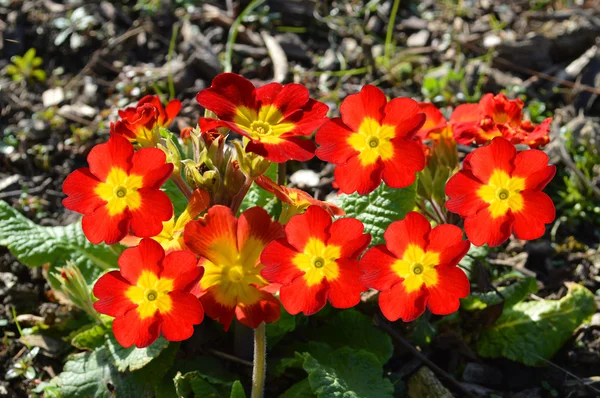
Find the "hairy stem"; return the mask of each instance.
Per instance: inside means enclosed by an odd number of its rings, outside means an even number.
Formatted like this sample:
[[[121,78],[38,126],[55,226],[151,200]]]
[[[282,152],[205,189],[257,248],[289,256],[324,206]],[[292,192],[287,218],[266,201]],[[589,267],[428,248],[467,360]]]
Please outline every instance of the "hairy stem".
[[[251,398],[262,398],[264,394],[264,387],[266,372],[266,329],[264,321],[254,330],[254,353],[253,370],[252,387]]]
[[[173,173],[171,176],[171,180],[174,182],[177,187],[186,198],[189,202],[192,196],[192,192],[188,185],[185,183],[183,179],[179,173]]]
[[[277,173],[277,184],[282,186],[285,185],[286,179],[287,164],[288,163],[284,162],[278,164]]]

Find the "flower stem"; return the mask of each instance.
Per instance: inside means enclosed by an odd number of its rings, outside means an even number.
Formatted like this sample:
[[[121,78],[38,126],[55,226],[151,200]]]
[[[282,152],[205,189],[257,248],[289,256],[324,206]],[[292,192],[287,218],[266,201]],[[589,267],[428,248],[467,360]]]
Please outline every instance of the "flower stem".
[[[186,199],[190,200],[192,196],[192,192],[190,188],[188,186],[183,180],[183,179],[179,173],[174,173],[171,175],[171,179],[186,198]]]
[[[281,186],[285,185],[286,179],[287,164],[288,163],[284,162],[278,164],[277,173],[277,184]]]
[[[266,329],[264,321],[254,331],[254,353],[253,370],[252,387],[251,398],[262,398],[264,394],[264,387],[266,372]]]

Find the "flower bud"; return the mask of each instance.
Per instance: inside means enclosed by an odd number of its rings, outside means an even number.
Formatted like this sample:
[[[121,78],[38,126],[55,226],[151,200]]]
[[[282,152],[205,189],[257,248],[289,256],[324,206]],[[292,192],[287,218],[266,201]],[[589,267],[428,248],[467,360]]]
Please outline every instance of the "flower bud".
[[[59,290],[77,307],[85,312],[95,319],[100,321],[99,317],[93,306],[93,298],[90,290],[79,268],[75,265],[71,263],[67,263],[67,265],[61,268],[58,268],[59,273],[52,274],[60,284]]]

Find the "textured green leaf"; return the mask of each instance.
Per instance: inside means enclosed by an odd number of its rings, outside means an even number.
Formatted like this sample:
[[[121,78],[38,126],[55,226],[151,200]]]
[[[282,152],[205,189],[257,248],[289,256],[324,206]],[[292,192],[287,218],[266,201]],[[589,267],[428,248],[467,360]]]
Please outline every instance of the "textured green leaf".
[[[6,246],[16,258],[24,264],[33,267],[37,267],[49,263],[54,267],[63,266],[68,260],[78,266],[89,284],[93,283],[103,270],[115,268],[117,264],[118,253],[105,245],[92,245],[87,239],[83,233],[80,222],[66,226],[49,227],[39,226],[22,215],[15,209],[11,207],[4,201],[0,201],[0,246]]]
[[[259,187],[257,184],[253,183],[247,194],[244,198],[240,207],[240,212],[252,207],[257,206],[263,207],[272,217],[277,217],[281,210],[281,205],[275,196]],[[277,164],[273,162],[264,174],[275,182],[277,178]]]
[[[281,393],[280,398],[312,398],[317,397],[312,391],[308,378],[307,378],[293,385],[287,390],[282,394]]]
[[[165,182],[161,188],[170,198],[174,208],[174,213],[175,217],[179,216],[186,208],[188,204],[188,201],[178,188],[173,181],[169,179]]]
[[[119,371],[123,372],[130,369],[131,371],[143,368],[145,366],[156,357],[169,345],[168,341],[161,337],[148,347],[140,349],[134,346],[127,348],[122,347],[116,340],[111,332],[106,341],[106,345],[111,356],[111,360]]]
[[[364,349],[374,354],[383,366],[391,357],[393,353],[393,344],[390,337],[374,325],[369,317],[354,309],[350,309],[337,312],[332,316],[328,317],[326,322],[322,327],[316,328],[308,329],[308,336],[311,340],[324,342],[335,348],[340,348],[346,346],[357,349]]]
[[[393,189],[382,183],[376,190],[367,195],[361,196],[356,193],[349,195],[341,195],[336,198],[335,204],[341,207],[345,211],[347,216],[359,219],[365,226],[365,231],[373,236],[372,245],[384,243],[383,235],[387,227],[394,221],[403,219],[409,211],[413,209],[415,205],[416,191],[416,182],[407,188],[399,189]]]
[[[498,357],[502,356],[529,365],[537,365],[552,357],[571,336],[574,330],[595,312],[596,308],[593,294],[583,286],[572,283],[568,285],[568,294],[559,300],[547,300],[518,303],[511,308],[506,309],[492,327],[484,331],[477,343],[476,347],[479,354],[485,357]]]
[[[132,382],[128,376],[128,374],[120,373],[110,364],[109,355],[105,347],[96,351],[78,354],[74,355],[66,362],[62,372],[51,381],[58,387],[63,398],[75,398],[86,397],[103,398],[113,397],[114,395],[126,397],[139,397],[150,396],[149,392],[145,390],[144,386]]]
[[[69,398],[92,397],[96,398],[115,397],[154,397],[154,389],[157,384],[172,365],[179,346],[178,344],[173,344],[166,349],[149,365],[140,370],[132,372],[119,372],[111,362],[111,355],[105,345],[95,351],[77,354],[71,357],[66,363],[62,372],[50,382],[58,388],[61,398]]]
[[[537,292],[537,283],[535,278],[531,277],[525,277],[508,286],[497,288],[502,297],[494,291],[484,293],[474,292],[470,294],[467,298],[461,299],[461,307],[464,309],[469,311],[486,309],[489,306],[498,304],[504,301],[504,308],[511,307],[525,299],[529,294]]]
[[[93,350],[102,346],[105,342],[105,337],[109,328],[103,325],[95,324],[91,324],[84,329],[79,331],[71,340],[71,344],[75,347],[82,350],[86,349]]]
[[[331,356],[318,360],[309,354],[303,354],[305,371],[309,374],[308,378],[313,392],[320,398],[340,397],[349,398],[378,398],[393,397],[393,387],[390,381],[383,377],[383,368],[376,356],[364,350],[354,350],[349,347],[344,347],[335,351]]]

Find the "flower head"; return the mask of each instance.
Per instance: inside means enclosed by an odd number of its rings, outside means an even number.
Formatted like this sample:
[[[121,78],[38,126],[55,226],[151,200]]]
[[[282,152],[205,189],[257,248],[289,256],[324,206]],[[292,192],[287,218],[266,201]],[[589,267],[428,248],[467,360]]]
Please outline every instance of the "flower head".
[[[548,156],[540,150],[528,150],[517,153],[515,147],[505,138],[497,137],[487,146],[476,149],[465,160],[463,169],[450,178],[446,186],[446,193],[450,198],[446,203],[447,209],[465,218],[465,231],[470,241],[477,246],[483,245],[498,246],[507,240],[512,232],[520,239],[530,240],[540,238],[545,233],[545,225],[553,221],[555,217],[555,209],[552,201],[542,190],[555,174],[556,168],[548,165]]]
[[[485,94],[478,104],[464,104],[457,107],[451,116],[450,121],[456,141],[462,144],[470,144],[474,142],[478,144],[484,144],[499,136],[505,137],[514,144],[524,144],[534,148],[545,145],[549,142],[549,127],[552,119],[548,118],[539,125],[535,125],[531,122],[523,119],[523,111],[524,103],[519,99],[510,100],[503,94]]]
[[[130,232],[139,237],[150,237],[160,233],[163,221],[169,220],[173,214],[173,207],[167,195],[159,189],[164,182],[172,174],[173,164],[165,164],[166,156],[163,151],[153,148],[145,148],[134,153],[132,144],[121,136],[112,135],[106,143],[95,146],[88,155],[89,168],[82,168],[74,171],[64,181],[63,190],[67,196],[63,201],[63,205],[70,210],[84,214],[82,222],[83,230],[90,242],[98,244],[104,241],[108,244],[117,243]]]
[[[130,107],[119,111],[120,120],[113,124],[111,122],[111,132],[121,135],[132,141],[136,141],[143,146],[154,146],[155,142],[155,134],[154,129],[157,127],[168,127],[173,121],[179,112],[182,106],[180,101],[176,99],[169,102],[165,108],[162,104],[158,96],[148,95],[140,100],[135,107]]]
[[[221,322],[227,330],[234,316],[242,323],[255,329],[261,322],[273,322],[279,318],[280,305],[278,300],[263,289],[269,284],[260,274],[263,266],[260,262],[260,255],[265,246],[273,240],[282,237],[283,233],[280,223],[272,222],[268,213],[259,206],[246,210],[237,219],[228,207],[217,205],[210,208],[205,216],[199,220],[188,223],[184,231],[184,237],[187,247],[200,256],[205,273],[195,291],[199,295],[208,316]]]
[[[248,80],[239,75],[231,73],[222,73],[213,80],[211,87],[200,92],[196,98],[198,103],[218,116],[222,124],[251,140],[246,147],[246,152],[253,152],[271,161],[280,163],[289,160],[307,161],[314,156],[315,147],[313,142],[301,138],[309,136],[324,122],[328,109],[326,105],[310,98],[308,90],[300,84],[285,84],[273,83],[257,88]]]
[[[469,282],[465,274],[457,265],[467,252],[470,246],[468,241],[462,240],[462,231],[454,225],[442,224],[432,229],[428,220],[421,213],[411,212],[404,219],[390,224],[384,235],[386,244],[378,245],[368,250],[360,261],[360,267],[364,273],[361,277],[361,281],[365,286],[379,290],[379,305],[384,316],[391,321],[401,319],[406,322],[412,321],[422,314],[427,306],[433,314],[444,315],[456,311],[460,304],[459,299],[468,296],[470,288]]]
[[[358,265],[358,256],[366,249],[372,237],[364,232],[364,225],[354,218],[344,218],[333,222],[329,213],[319,206],[310,206],[304,214],[293,217],[285,227],[286,237],[270,243],[264,250],[260,259],[266,266],[262,271],[262,275],[271,282],[282,284],[280,291],[280,296],[283,306],[291,314],[302,312],[306,315],[314,314],[324,307],[328,300],[335,308],[349,308],[360,302],[360,293],[367,289],[359,282],[360,271]]]
[[[255,181],[258,186],[267,191],[273,194],[282,202],[285,212],[289,215],[288,219],[297,214],[304,212],[309,206],[314,205],[321,207],[325,210],[332,216],[341,216],[346,213],[340,208],[328,202],[317,200],[303,190],[281,186],[273,181],[265,175],[260,175]],[[281,219],[280,217],[280,222],[284,223]]]
[[[412,138],[426,120],[416,101],[406,98],[397,98],[388,102],[383,92],[374,86],[366,84],[359,93],[348,96],[342,103],[340,111],[342,117],[329,120],[317,131],[316,140],[321,147],[315,152],[320,159],[336,164],[335,177],[340,190],[345,193],[353,193],[366,194],[376,189],[380,184],[382,179],[391,188],[401,188],[409,185],[415,181],[415,173],[423,169],[425,165],[425,158],[420,145]]]
[[[138,246],[124,250],[119,259],[119,271],[111,271],[101,277],[96,283],[93,290],[94,294],[99,300],[94,304],[94,308],[100,313],[115,317],[113,324],[113,332],[118,342],[125,348],[135,344],[139,348],[146,347],[156,340],[161,333],[168,341],[182,341],[193,335],[193,325],[201,324],[204,314],[201,303],[190,291],[198,282],[202,275],[202,268],[198,266],[196,257],[190,251],[175,251],[166,255],[161,246],[151,239],[143,239]]]

